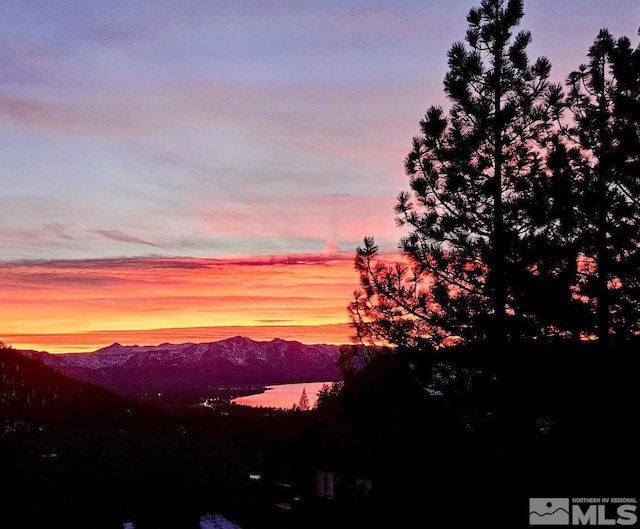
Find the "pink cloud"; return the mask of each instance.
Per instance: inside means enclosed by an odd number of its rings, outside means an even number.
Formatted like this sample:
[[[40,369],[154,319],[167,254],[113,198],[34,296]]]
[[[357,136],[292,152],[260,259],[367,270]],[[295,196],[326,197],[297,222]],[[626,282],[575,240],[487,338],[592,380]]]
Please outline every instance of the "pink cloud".
[[[371,235],[388,240],[399,240],[403,232],[396,227],[393,209],[397,201],[392,193],[387,196],[330,195],[324,196],[304,196],[286,202],[286,215],[282,215],[282,206],[281,202],[270,203],[259,196],[245,198],[246,203],[252,205],[241,211],[233,205],[227,206],[221,205],[213,212],[205,205],[197,212],[200,230],[209,236],[225,235],[245,236],[249,237],[257,233],[266,234],[272,233],[280,237],[319,239],[319,251],[327,240],[342,241],[360,241],[364,236]],[[398,192],[403,188],[399,185]]]
[[[325,245],[324,249],[324,253],[327,254],[335,254],[339,252],[339,249],[337,244],[335,240],[329,240]]]

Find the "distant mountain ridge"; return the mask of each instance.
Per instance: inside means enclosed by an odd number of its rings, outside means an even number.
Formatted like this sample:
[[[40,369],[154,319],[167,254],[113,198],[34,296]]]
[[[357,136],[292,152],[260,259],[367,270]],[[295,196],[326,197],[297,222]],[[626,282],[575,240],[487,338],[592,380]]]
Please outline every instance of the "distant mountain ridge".
[[[47,365],[70,376],[91,382],[128,396],[141,396],[160,393],[165,393],[179,397],[206,397],[216,388],[237,386],[252,387],[284,383],[313,382],[336,380],[339,375],[336,365],[340,346],[323,344],[309,345],[294,341],[276,339],[266,342],[258,342],[246,337],[237,336],[229,339],[206,343],[163,344],[156,346],[126,346],[116,343],[93,352],[81,353],[54,354],[35,352],[25,352],[28,356],[39,359]]]

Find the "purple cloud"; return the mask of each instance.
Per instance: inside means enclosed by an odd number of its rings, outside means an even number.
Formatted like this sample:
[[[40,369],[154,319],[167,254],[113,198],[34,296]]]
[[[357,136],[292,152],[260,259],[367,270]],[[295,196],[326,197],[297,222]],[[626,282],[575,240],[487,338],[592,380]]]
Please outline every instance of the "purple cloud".
[[[123,232],[119,230],[95,230],[94,232],[108,239],[119,242],[123,242],[128,243],[150,245],[148,246],[158,247],[158,245],[140,238]]]

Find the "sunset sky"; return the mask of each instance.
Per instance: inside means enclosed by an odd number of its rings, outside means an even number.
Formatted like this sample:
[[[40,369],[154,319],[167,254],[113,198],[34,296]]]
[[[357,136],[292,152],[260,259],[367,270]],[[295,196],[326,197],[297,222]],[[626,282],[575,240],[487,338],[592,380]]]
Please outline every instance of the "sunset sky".
[[[55,352],[89,350],[118,341],[122,344],[203,341],[241,334],[260,339],[279,337],[311,342],[348,342],[346,307],[358,280],[352,265],[353,251],[365,235],[374,235],[385,251],[394,251],[400,236],[393,219],[394,196],[408,187],[402,162],[425,109],[432,104],[446,104],[442,89],[448,47],[465,35],[467,11],[480,0],[352,1],[200,1],[6,0],[0,3],[0,297],[0,339],[15,345]],[[534,35],[529,57],[549,56],[558,82],[585,60],[586,51],[601,27],[636,40],[640,16],[639,0],[528,0],[522,26]]]

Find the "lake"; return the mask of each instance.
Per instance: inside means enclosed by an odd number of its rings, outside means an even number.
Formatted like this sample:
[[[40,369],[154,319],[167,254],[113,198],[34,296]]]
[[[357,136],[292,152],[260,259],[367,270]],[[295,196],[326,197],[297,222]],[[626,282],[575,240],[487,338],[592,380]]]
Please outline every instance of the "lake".
[[[324,384],[332,385],[332,382],[311,382],[307,383],[303,383],[285,384],[269,386],[264,393],[246,396],[238,397],[231,401],[237,404],[255,407],[265,407],[291,409],[294,404],[298,404],[303,390],[305,390],[308,398],[310,407],[315,406],[317,399],[317,394]]]

